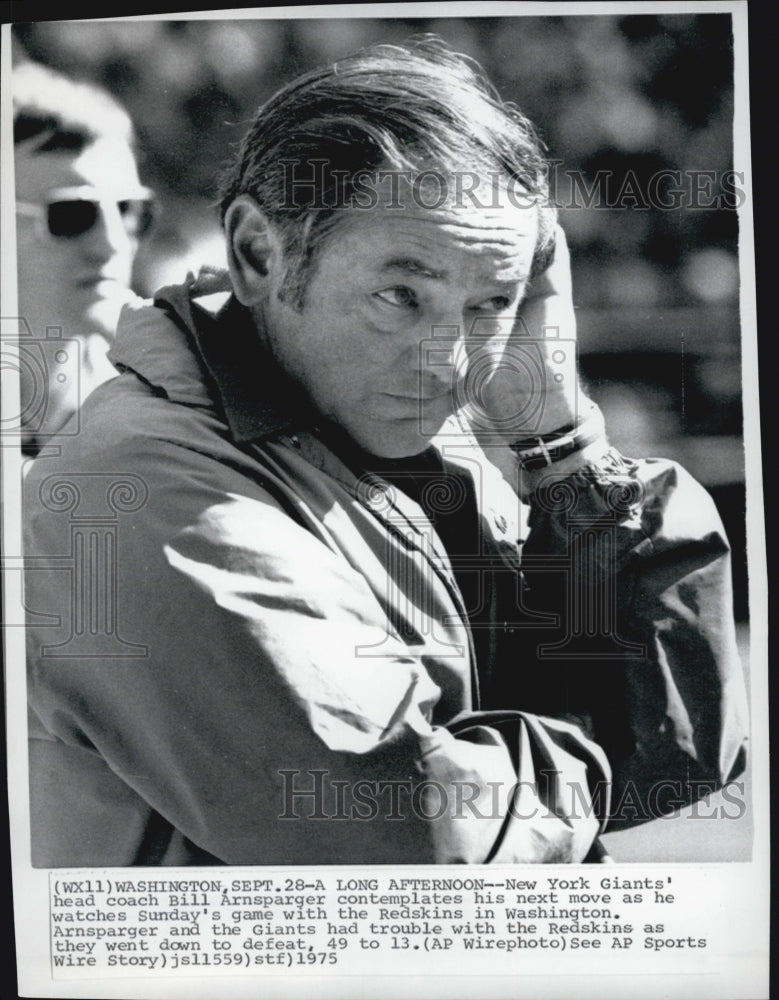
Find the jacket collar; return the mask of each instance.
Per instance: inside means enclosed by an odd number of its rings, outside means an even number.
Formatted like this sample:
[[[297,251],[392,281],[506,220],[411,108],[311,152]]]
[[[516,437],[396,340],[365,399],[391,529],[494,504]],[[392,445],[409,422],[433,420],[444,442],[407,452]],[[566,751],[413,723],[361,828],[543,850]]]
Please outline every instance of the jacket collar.
[[[185,284],[165,287],[155,294],[153,305],[126,312],[110,358],[119,369],[130,369],[174,400],[194,405],[220,405],[234,439],[241,442],[259,439],[279,432],[303,429],[315,423],[314,411],[299,387],[284,373],[261,342],[251,314],[233,295],[226,271],[204,271],[196,278],[190,274]],[[187,352],[181,350],[181,331],[187,334]],[[170,322],[160,326],[160,310]]]

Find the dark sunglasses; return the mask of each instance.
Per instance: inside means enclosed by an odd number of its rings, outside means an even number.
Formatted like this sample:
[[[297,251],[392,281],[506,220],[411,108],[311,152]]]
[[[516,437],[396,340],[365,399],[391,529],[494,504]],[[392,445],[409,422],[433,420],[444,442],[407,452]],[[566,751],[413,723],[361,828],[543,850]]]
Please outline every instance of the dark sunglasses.
[[[154,203],[150,189],[140,187],[128,192],[128,197],[119,199],[113,194],[107,195],[89,186],[58,188],[50,191],[44,204],[35,204],[23,201],[16,201],[16,213],[38,220],[38,235],[62,239],[75,238],[89,232],[97,223],[102,211],[109,219],[112,213],[117,213],[127,235],[138,240],[149,231],[154,219]]]

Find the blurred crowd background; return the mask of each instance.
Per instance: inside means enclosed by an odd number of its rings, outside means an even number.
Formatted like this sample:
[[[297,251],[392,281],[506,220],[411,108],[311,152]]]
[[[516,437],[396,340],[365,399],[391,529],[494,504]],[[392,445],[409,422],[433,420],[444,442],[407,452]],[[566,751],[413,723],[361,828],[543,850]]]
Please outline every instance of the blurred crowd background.
[[[146,295],[205,263],[218,264],[224,259],[215,206],[216,177],[241,137],[256,108],[284,82],[306,70],[374,42],[401,42],[417,32],[433,32],[480,61],[504,98],[514,101],[536,124],[556,165],[551,175],[572,252],[580,344],[580,366],[590,392],[604,408],[613,441],[627,454],[668,456],[682,461],[714,494],[734,546],[737,614],[746,617],[737,204],[743,199],[733,169],[733,55],[729,14],[638,16],[565,16],[435,19],[194,20],[18,23],[14,28],[14,61],[31,58],[74,76],[95,80],[115,94],[130,111],[139,133],[143,181],[156,190],[160,207],[156,229],[138,254],[135,290]],[[676,204],[667,185],[660,186],[666,205],[652,204],[653,179],[666,170],[682,172]]]

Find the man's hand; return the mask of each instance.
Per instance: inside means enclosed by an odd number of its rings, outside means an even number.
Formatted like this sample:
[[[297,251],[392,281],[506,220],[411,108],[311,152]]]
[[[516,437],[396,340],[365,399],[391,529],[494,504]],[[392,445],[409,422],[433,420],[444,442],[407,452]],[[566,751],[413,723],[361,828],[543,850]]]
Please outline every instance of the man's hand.
[[[558,225],[554,257],[549,267],[534,280],[522,302],[510,334],[505,340],[499,335],[483,342],[476,340],[469,350],[469,374],[472,380],[470,394],[466,375],[466,391],[477,403],[470,414],[478,436],[507,443],[534,434],[547,434],[574,421],[582,401],[576,373],[576,323],[573,305],[570,257],[564,232]],[[492,369],[491,374],[484,376],[486,364]]]

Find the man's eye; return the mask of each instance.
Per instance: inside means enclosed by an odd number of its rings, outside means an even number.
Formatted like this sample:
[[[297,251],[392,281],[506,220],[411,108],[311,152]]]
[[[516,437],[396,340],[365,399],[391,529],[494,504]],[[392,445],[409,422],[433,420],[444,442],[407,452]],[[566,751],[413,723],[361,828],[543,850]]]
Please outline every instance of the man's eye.
[[[480,303],[473,307],[473,311],[480,312],[495,313],[502,312],[510,308],[512,301],[506,296],[495,296]]]
[[[376,292],[374,295],[382,301],[394,306],[400,307],[416,305],[416,297],[412,289],[405,286],[395,286]]]

